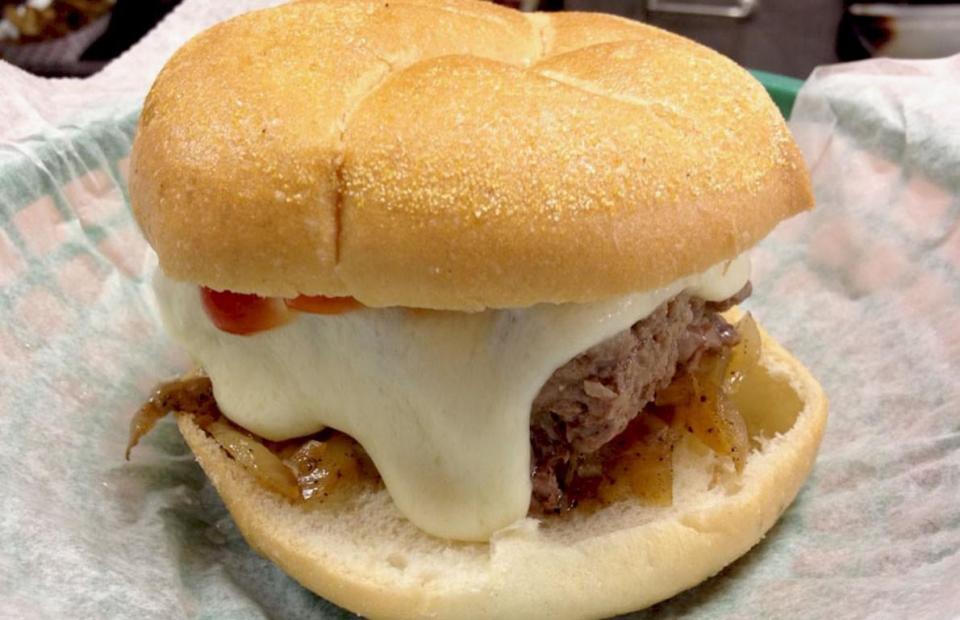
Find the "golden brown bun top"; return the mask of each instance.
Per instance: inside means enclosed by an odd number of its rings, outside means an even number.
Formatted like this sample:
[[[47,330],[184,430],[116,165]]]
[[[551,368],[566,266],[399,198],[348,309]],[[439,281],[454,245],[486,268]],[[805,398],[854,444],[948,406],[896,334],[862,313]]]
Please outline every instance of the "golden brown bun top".
[[[397,305],[461,310],[595,300],[655,287],[737,255],[760,240],[778,221],[813,205],[808,178],[799,153],[779,113],[760,85],[732,61],[687,39],[638,23],[602,14],[526,14],[475,0],[327,0],[292,4],[248,14],[220,24],[191,40],[167,63],[147,97],[133,151],[131,194],[135,215],[168,276],[221,289],[289,297],[299,294],[351,295],[371,306]]]

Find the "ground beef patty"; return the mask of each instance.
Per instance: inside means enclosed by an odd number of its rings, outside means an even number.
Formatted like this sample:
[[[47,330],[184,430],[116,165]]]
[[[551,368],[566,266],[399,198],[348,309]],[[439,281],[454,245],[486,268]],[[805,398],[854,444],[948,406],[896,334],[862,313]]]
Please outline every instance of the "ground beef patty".
[[[625,429],[628,424],[654,397],[656,391],[668,385],[677,373],[695,367],[704,352],[736,344],[739,338],[735,330],[718,313],[746,298],[750,293],[749,282],[739,293],[724,302],[714,303],[683,293],[662,304],[648,317],[579,355],[555,371],[535,398],[531,413],[532,479],[533,487],[531,510],[538,513],[556,512],[569,506],[562,490],[577,476],[598,475],[583,469],[598,466],[591,456]]]

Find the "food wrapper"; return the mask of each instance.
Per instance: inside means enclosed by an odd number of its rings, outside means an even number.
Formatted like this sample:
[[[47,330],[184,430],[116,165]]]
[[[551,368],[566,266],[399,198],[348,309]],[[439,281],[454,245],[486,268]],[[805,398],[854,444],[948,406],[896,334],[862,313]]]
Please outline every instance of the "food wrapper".
[[[157,262],[130,215],[125,179],[138,110],[149,84],[167,57],[190,35],[227,16],[265,4],[261,2],[205,3],[188,0],[125,56],[88,80],[40,80],[0,62],[0,468],[0,618],[119,617],[158,618],[339,618],[352,616],[307,591],[248,547],[169,419],[165,420],[124,462],[129,419],[155,383],[188,368],[186,356],[162,332],[149,283]],[[948,618],[960,611],[960,404],[960,110],[960,59],[919,62],[876,61],[818,69],[800,94],[791,125],[811,167],[819,208],[783,224],[754,250],[754,295],[745,306],[819,377],[831,399],[831,416],[816,469],[793,505],[757,548],[705,584],[633,617]]]

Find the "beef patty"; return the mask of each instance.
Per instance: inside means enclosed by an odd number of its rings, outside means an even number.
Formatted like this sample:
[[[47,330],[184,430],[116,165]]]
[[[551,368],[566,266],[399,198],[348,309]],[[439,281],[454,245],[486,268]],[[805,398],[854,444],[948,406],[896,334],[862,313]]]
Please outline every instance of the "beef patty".
[[[748,284],[735,295],[721,302],[710,302],[682,293],[662,304],[646,318],[575,357],[554,372],[534,400],[531,413],[532,485],[531,510],[536,513],[557,512],[570,506],[563,489],[576,477],[597,474],[585,470],[597,464],[590,457],[624,430],[654,397],[657,391],[669,385],[677,374],[695,368],[703,353],[734,345],[740,340],[736,330],[718,314],[749,296],[752,287]]]

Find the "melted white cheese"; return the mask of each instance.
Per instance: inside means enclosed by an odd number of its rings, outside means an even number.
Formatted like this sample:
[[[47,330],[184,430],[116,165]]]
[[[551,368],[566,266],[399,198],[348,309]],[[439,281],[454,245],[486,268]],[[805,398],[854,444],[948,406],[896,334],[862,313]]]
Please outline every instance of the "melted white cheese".
[[[554,370],[574,356],[648,316],[658,305],[684,290],[715,302],[735,294],[749,279],[749,260],[743,256],[659,289],[589,304],[538,305],[529,308],[478,312],[412,312],[401,308],[369,309],[333,316],[302,314],[285,326],[247,336],[232,335],[217,329],[205,315],[197,285],[172,281],[159,272],[154,285],[166,327],[211,377],[217,401],[225,415],[239,425],[269,439],[278,440],[311,434],[329,425],[356,438],[371,456],[399,510],[416,525],[432,535],[459,540],[488,540],[492,533],[526,516],[530,500],[529,415],[533,399]]]

